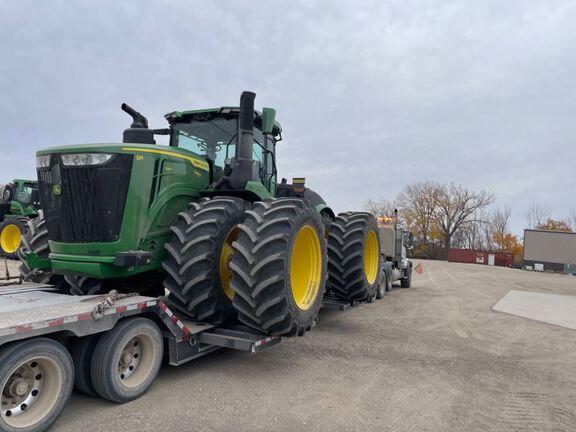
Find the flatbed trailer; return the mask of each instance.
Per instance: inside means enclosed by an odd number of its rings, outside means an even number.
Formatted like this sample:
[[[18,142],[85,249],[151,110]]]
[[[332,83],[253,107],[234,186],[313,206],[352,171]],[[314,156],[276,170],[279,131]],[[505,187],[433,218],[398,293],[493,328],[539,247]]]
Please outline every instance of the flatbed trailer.
[[[173,366],[177,366],[222,348],[257,353],[281,342],[281,337],[262,335],[242,326],[224,327],[190,321],[168,307],[162,298],[118,294],[114,291],[106,295],[77,297],[60,293],[49,285],[24,283],[0,287],[0,411],[0,432],[40,432],[49,428],[57,419],[70,397],[74,384],[79,391],[115,402],[122,403],[138,398],[149,388],[156,376],[163,361]]]

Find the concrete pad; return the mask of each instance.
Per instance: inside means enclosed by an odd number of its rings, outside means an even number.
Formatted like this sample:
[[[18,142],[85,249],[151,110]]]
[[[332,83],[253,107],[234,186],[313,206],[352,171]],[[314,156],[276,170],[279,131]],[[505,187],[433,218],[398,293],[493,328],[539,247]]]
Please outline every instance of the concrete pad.
[[[576,296],[530,292],[511,290],[493,307],[493,310],[507,313],[531,319],[572,329],[576,329]]]

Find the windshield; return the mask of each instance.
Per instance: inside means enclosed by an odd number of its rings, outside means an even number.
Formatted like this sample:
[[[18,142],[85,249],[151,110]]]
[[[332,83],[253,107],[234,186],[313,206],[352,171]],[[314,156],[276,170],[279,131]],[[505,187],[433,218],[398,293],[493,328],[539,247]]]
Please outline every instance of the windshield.
[[[200,121],[195,120],[189,123],[176,124],[174,127],[175,133],[172,144],[174,146],[188,150],[198,155],[207,157],[211,160],[218,166],[223,166],[226,158],[226,148],[228,147],[228,157],[233,157],[235,153],[235,142],[234,137],[237,132],[237,119],[216,118],[211,120],[208,119]]]
[[[238,129],[237,118],[232,118],[228,119],[220,117],[210,119],[194,120],[189,123],[174,124],[174,132],[171,145],[190,151],[200,156],[206,157],[213,161],[216,166],[223,167],[227,157],[233,160],[235,156],[236,146],[236,136]],[[262,133],[259,129],[254,128],[254,136],[255,144],[253,148],[253,158],[255,165],[256,178],[261,177],[260,173],[260,169],[264,164],[264,152],[261,146],[263,138]]]
[[[30,203],[31,201],[31,197],[33,190],[33,188],[29,186],[25,185],[19,190],[17,190],[16,195],[16,201],[17,201],[25,205]]]

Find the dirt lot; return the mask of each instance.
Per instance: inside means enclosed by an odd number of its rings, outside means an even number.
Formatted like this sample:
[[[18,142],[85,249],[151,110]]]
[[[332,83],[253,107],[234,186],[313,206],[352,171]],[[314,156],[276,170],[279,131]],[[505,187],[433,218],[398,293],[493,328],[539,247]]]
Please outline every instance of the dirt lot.
[[[381,301],[342,312],[323,312],[318,327],[307,337],[287,340],[280,345],[258,355],[221,351],[178,368],[164,367],[156,383],[144,397],[130,404],[120,406],[76,394],[53,429],[60,432],[129,431],[335,431],[576,431],[576,340],[575,331],[492,311],[492,306],[511,289],[570,294],[576,293],[576,277],[470,265],[424,262],[425,274],[417,275],[412,289],[396,289]]]

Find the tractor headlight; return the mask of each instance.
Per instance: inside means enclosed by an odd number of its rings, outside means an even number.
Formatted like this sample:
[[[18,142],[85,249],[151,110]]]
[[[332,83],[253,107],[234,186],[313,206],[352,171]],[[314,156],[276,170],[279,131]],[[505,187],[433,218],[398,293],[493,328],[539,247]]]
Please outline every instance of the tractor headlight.
[[[36,166],[38,169],[43,168],[47,168],[48,166],[49,168],[51,155],[40,155],[36,156]]]
[[[62,154],[61,159],[64,166],[89,166],[100,165],[105,163],[109,161],[113,156],[112,154],[94,153],[79,153],[77,154]]]

